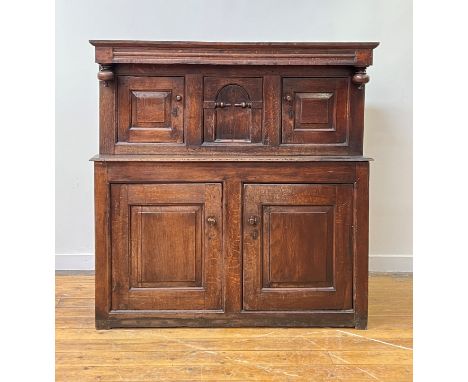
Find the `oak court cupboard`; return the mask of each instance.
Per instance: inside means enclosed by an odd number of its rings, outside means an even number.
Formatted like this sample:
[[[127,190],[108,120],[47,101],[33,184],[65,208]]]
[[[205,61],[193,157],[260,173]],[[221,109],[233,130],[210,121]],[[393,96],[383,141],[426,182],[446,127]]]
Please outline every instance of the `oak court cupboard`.
[[[95,180],[96,328],[145,327],[327,326],[367,328],[368,244],[368,198],[369,158],[363,157],[364,93],[369,77],[366,72],[378,43],[369,42],[319,43],[249,43],[111,41],[91,41],[99,68],[99,154],[94,157]]]

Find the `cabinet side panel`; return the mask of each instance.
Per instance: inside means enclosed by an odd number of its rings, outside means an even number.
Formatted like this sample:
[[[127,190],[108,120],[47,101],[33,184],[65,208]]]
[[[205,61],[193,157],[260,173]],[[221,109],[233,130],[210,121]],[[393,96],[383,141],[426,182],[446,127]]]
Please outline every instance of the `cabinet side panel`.
[[[368,307],[368,242],[369,220],[369,162],[364,162],[356,164],[356,180],[354,188],[354,304],[356,329],[367,329]]]
[[[111,278],[110,249],[109,212],[109,185],[107,181],[107,167],[105,163],[100,162],[96,162],[94,166],[95,174],[95,182],[94,186],[95,196],[95,307],[96,329],[103,329],[108,327],[106,323],[110,309],[110,288]]]

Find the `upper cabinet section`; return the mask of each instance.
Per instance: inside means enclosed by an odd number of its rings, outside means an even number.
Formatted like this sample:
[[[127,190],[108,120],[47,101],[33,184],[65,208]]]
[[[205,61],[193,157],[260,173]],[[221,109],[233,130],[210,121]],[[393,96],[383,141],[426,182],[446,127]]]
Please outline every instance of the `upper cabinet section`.
[[[370,80],[365,68],[372,64],[373,50],[379,43],[238,43],[90,41],[96,48],[96,62],[100,64],[98,75],[100,82],[100,154],[192,154],[275,155],[362,155],[365,84]]]

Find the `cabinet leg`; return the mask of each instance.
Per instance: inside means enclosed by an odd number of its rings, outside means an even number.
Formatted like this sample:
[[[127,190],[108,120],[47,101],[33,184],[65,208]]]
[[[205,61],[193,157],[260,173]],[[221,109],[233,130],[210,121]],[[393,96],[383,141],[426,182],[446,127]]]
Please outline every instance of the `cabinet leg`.
[[[368,321],[367,317],[357,317],[356,320],[355,324],[355,328],[361,330],[366,330],[367,328]]]
[[[95,326],[96,330],[108,330],[110,329],[110,325],[108,321],[106,320],[102,320],[96,319],[95,322]]]

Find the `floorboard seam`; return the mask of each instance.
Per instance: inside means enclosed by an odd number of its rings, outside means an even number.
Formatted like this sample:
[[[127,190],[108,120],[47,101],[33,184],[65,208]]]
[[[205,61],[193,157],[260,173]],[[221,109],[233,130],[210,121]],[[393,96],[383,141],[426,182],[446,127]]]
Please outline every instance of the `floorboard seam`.
[[[342,333],[344,333],[348,335],[353,336],[371,341],[372,341],[399,348],[412,351],[414,349],[406,347],[379,340],[368,337],[363,336],[348,332],[336,329],[338,330],[335,331]]]
[[[366,370],[363,369],[356,365],[352,365],[347,361],[336,355],[332,352],[330,351],[326,352],[329,354],[330,358],[335,358],[347,365],[351,365],[349,367],[354,367],[359,370],[368,375],[374,379],[378,381],[382,381],[380,379],[371,373]]]
[[[245,365],[252,366],[258,369],[265,371],[269,373],[273,372],[274,373],[279,374],[290,377],[300,377],[299,375],[290,373],[280,369],[274,369],[256,364],[251,364],[250,362],[243,360],[232,358],[215,351],[208,350],[198,346],[194,345],[188,344],[176,338],[172,338],[167,336],[162,337],[168,340],[176,342],[186,347],[199,351],[214,355],[219,356],[227,360],[232,362],[236,362]]]

